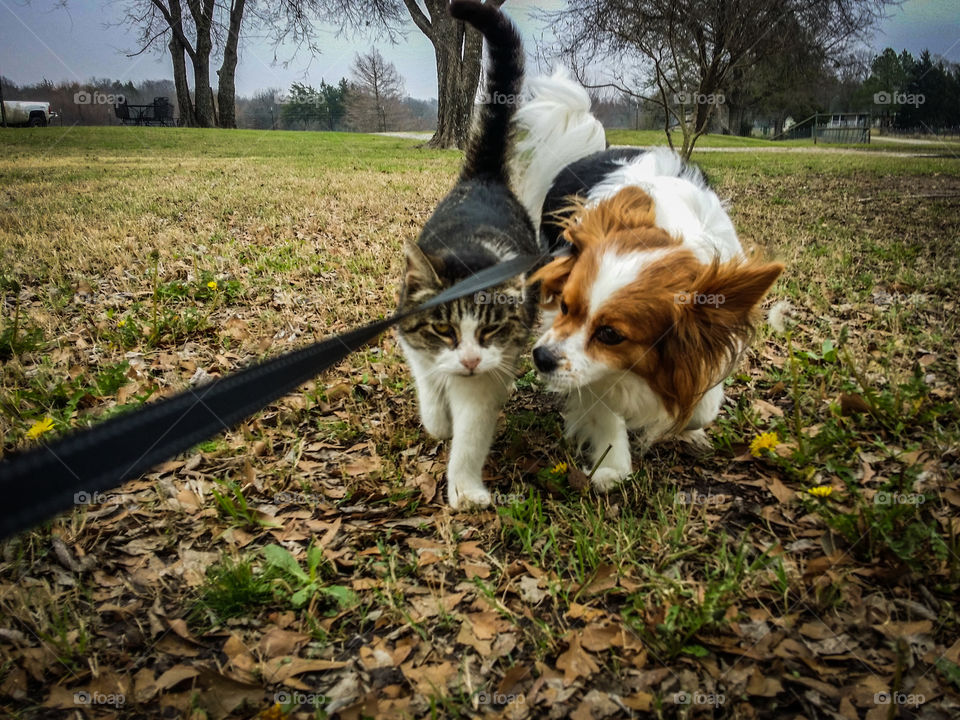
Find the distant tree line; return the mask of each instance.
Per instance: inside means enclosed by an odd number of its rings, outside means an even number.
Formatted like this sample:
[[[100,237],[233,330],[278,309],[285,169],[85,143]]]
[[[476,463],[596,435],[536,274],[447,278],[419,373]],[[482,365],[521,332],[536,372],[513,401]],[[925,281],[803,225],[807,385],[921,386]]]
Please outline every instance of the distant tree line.
[[[243,39],[256,34],[269,40],[275,52],[283,45],[320,56],[325,29],[331,26],[356,34],[387,36],[392,41],[412,23],[428,38],[434,47],[438,80],[438,99],[436,131],[430,144],[439,147],[461,146],[465,143],[481,69],[482,38],[476,30],[452,18],[448,12],[448,0],[372,0],[362,3],[351,0],[285,0],[281,3],[259,0],[115,0],[122,14],[115,26],[135,33],[136,47],[129,50],[129,57],[149,51],[168,55],[172,65],[175,94],[182,124],[189,126],[233,128],[241,124],[240,109],[243,101],[235,95],[235,76]],[[67,10],[72,0],[57,0]],[[485,0],[489,4],[500,6],[504,0]]]
[[[922,51],[917,59],[904,49],[899,55],[891,48],[887,48],[874,58],[870,67],[870,73],[851,99],[852,110],[867,111],[882,116],[886,125],[902,129],[909,129],[924,133],[943,128],[960,126],[960,64],[948,62],[941,58],[934,58],[928,50]]]
[[[114,112],[114,104],[122,98],[129,104],[150,104],[158,97],[167,97],[172,99],[176,97],[174,83],[169,79],[141,81],[137,83],[116,81],[106,78],[93,78],[87,83],[69,82],[53,83],[45,79],[36,83],[19,85],[5,77],[1,79],[4,100],[29,100],[50,102],[51,109],[61,116],[56,122],[65,125],[98,125],[119,124]]]
[[[289,89],[274,88],[258,91],[251,97],[237,97],[235,103],[236,126],[240,128],[372,132],[399,131],[433,131],[436,127],[438,104],[436,100],[417,100],[406,95],[402,78],[394,65],[386,60],[376,48],[355,57],[350,78],[342,78],[334,85],[321,79],[318,88],[306,83],[294,82]],[[175,83],[170,80],[153,80],[136,83],[93,78],[87,83],[65,82],[55,84],[47,80],[27,85],[18,85],[3,77],[3,96],[9,100],[37,100],[50,102],[53,110],[58,113],[62,124],[106,125],[119,123],[113,107],[120,100],[132,104],[150,104],[158,97],[168,97],[175,107],[175,115],[182,118]]]

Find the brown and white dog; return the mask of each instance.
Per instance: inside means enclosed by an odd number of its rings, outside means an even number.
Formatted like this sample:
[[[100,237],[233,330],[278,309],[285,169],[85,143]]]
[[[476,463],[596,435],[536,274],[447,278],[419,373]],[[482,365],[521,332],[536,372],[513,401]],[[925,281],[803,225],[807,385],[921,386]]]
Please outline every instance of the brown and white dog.
[[[533,348],[534,362],[550,390],[566,394],[566,434],[581,445],[589,445],[594,488],[603,491],[613,488],[633,471],[627,430],[640,430],[643,446],[676,434],[699,444],[707,440],[702,429],[717,417],[723,398],[723,383],[733,370],[751,338],[758,304],[783,270],[783,265],[746,258],[729,216],[700,171],[666,148],[604,150],[602,127],[589,112],[589,99],[583,89],[560,75],[532,82],[532,98],[517,113],[520,198],[540,227],[542,241],[554,251],[568,244],[570,253],[547,264],[530,279],[541,283],[546,329]]]

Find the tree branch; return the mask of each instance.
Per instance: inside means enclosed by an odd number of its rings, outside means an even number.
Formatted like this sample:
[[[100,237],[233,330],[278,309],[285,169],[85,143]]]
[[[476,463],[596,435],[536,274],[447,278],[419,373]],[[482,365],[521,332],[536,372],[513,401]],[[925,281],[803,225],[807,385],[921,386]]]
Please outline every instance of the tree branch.
[[[433,25],[420,8],[415,0],[403,0],[404,4],[407,8],[414,22],[424,35],[432,40],[434,36],[434,32]]]

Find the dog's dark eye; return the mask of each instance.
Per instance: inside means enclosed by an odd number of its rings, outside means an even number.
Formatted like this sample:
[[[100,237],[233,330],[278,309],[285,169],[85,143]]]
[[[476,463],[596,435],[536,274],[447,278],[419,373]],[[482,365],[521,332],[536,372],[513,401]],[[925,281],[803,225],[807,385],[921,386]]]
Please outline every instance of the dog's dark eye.
[[[561,298],[560,306],[560,310],[563,315],[567,315],[569,310],[569,309],[566,303]]]
[[[597,329],[595,333],[595,338],[602,343],[608,345],[615,345],[621,343],[625,338],[612,327],[605,325]]]

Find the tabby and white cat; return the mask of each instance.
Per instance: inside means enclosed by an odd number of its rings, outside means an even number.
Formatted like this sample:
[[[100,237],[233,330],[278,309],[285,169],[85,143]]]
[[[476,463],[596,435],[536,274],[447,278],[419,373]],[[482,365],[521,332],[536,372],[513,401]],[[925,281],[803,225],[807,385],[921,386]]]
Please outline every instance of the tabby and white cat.
[[[493,440],[498,414],[512,389],[517,363],[536,317],[536,295],[521,276],[509,283],[410,318],[399,327],[399,341],[415,380],[422,424],[431,435],[441,439],[452,438],[447,475],[449,504],[453,509],[488,506],[492,499],[482,480],[482,469]],[[538,252],[536,233],[527,212],[509,187],[507,164],[510,124],[522,86],[524,56],[520,36],[511,22],[493,4],[456,0],[450,4],[450,15],[473,25],[487,40],[488,56],[484,97],[458,182],[427,221],[416,243],[409,242],[406,249],[407,268],[400,303],[401,310],[412,307],[476,272],[522,254]]]

